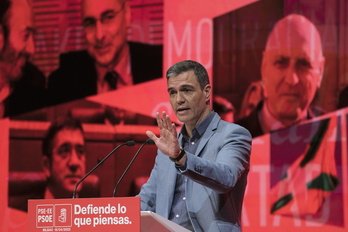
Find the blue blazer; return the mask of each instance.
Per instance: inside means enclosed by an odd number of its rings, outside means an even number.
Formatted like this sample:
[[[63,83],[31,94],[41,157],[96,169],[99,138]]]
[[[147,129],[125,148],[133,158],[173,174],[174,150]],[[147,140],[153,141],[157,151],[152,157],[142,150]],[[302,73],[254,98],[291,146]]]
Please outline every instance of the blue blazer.
[[[141,198],[141,210],[146,211],[152,211],[166,218],[169,217],[173,199],[177,174],[187,176],[186,188],[186,203],[189,216],[195,231],[229,231],[241,231],[241,212],[245,189],[247,182],[247,177],[249,170],[249,165],[252,138],[249,132],[241,126],[223,121],[216,113],[202,137],[195,154],[186,153],[187,157],[187,166],[186,170],[181,171],[176,168],[174,163],[165,155],[158,150],[154,167],[147,183],[143,185],[139,195]],[[179,133],[179,142],[183,136]]]

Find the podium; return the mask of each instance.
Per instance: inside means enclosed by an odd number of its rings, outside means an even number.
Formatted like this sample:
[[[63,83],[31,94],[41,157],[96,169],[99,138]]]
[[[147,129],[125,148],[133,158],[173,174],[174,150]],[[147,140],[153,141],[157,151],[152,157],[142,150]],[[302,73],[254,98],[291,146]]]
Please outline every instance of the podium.
[[[28,231],[35,232],[60,231],[79,231],[84,232],[107,231],[132,231],[150,232],[154,231],[169,232],[187,232],[188,230],[153,212],[147,211],[140,211],[140,197],[117,197],[115,198],[89,198],[67,199],[50,199],[28,200]]]
[[[155,213],[150,211],[141,211],[141,232],[150,232],[154,231],[169,232],[189,232],[189,230]]]

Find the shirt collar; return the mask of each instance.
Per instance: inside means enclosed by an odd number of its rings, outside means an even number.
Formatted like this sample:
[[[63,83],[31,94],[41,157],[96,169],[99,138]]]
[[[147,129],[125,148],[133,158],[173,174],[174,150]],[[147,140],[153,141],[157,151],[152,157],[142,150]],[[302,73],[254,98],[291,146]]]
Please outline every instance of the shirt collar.
[[[130,59],[129,46],[127,43],[126,51],[124,55],[122,56],[120,60],[112,70],[118,73],[120,77],[117,84],[117,88],[127,87],[125,86],[133,85],[133,80],[131,72],[131,66]],[[105,74],[109,71],[111,71],[106,68],[96,64],[96,68],[98,77],[97,86],[98,84],[98,93],[104,92],[108,91],[108,86],[105,81],[104,78]]]
[[[259,112],[258,116],[260,123],[261,121],[261,126],[262,130],[264,133],[268,133],[272,131],[282,129],[287,127],[275,118],[270,112],[267,106],[267,100],[265,100],[262,107],[261,112]],[[306,119],[306,115],[308,115],[305,113],[301,120]]]
[[[216,113],[212,110],[205,119],[194,128],[192,132],[192,136],[193,138],[195,137],[200,138],[204,133],[208,127],[214,117]],[[185,126],[185,124],[182,128],[180,133],[184,136],[188,137]]]

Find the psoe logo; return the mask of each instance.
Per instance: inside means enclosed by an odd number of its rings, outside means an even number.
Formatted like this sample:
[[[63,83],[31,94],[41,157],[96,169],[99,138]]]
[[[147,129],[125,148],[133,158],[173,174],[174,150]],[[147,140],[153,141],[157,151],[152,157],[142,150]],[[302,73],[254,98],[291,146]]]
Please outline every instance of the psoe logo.
[[[55,222],[55,226],[58,227],[71,227],[72,225],[72,205],[70,204],[56,204],[55,207],[55,217],[54,215]]]
[[[36,226],[37,228],[58,227],[71,227],[72,225],[72,205],[70,204],[49,204],[45,205],[37,205],[36,210]]]
[[[48,204],[46,205],[37,205],[36,210],[36,224],[37,228],[53,227],[54,225],[54,205],[52,204]]]

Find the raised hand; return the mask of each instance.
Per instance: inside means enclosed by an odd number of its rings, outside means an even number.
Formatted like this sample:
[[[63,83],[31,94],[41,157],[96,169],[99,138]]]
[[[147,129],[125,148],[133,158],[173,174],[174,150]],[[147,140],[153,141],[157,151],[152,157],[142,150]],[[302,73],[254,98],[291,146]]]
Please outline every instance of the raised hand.
[[[180,152],[180,144],[179,146],[177,135],[176,128],[175,124],[171,122],[170,118],[166,113],[164,110],[162,113],[162,119],[157,111],[156,115],[157,123],[160,130],[160,137],[158,137],[151,131],[146,131],[147,136],[154,141],[159,150],[164,154],[168,156],[173,158],[177,157]]]

